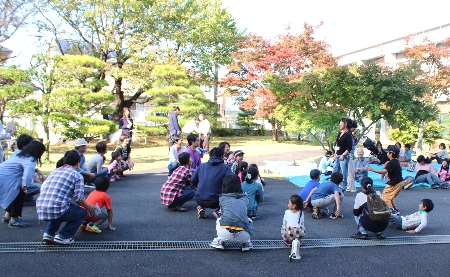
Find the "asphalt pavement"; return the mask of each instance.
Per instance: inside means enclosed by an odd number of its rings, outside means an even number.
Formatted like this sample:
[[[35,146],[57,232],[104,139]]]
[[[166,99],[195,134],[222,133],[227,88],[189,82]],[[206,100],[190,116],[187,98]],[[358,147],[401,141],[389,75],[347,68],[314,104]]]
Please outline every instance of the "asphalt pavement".
[[[92,275],[101,276],[225,276],[241,274],[247,276],[287,276],[293,274],[303,276],[377,276],[381,274],[395,276],[443,276],[447,271],[448,244],[434,244],[427,245],[387,246],[305,249],[301,251],[302,259],[289,262],[290,249],[260,250],[255,249],[244,253],[238,250],[181,250],[159,251],[89,252],[25,253],[0,253],[3,269],[2,276],[48,276],[55,275],[82,276]],[[112,183],[108,193],[112,196],[114,215],[113,225],[118,230],[110,231],[105,229],[106,225],[101,226],[102,234],[94,234],[80,231],[73,237],[76,241],[209,241],[215,237],[215,220],[208,208],[206,219],[198,219],[194,199],[183,205],[190,210],[184,213],[171,211],[160,203],[159,191],[167,176],[167,169],[157,169],[152,171],[126,172],[127,177]],[[268,184],[265,188],[264,202],[259,207],[260,218],[254,221],[255,229],[253,240],[281,240],[280,229],[284,212],[287,208],[288,199],[290,195],[299,193],[300,189],[286,180],[274,179],[267,179]],[[450,235],[448,226],[450,190],[433,190],[425,188],[418,188],[400,192],[396,202],[403,216],[417,211],[421,199],[430,198],[435,202],[435,208],[429,215],[429,224],[420,236],[433,235]],[[323,218],[316,220],[312,219],[310,213],[306,212],[305,224],[307,231],[305,239],[314,238],[346,238],[357,231],[352,214],[355,193],[346,193],[342,209],[343,220],[334,220]],[[8,228],[6,224],[0,226],[0,242],[40,242],[47,222],[38,222],[34,202],[27,202],[22,219],[30,224],[30,228],[20,229]],[[385,233],[390,237],[408,235],[389,226]],[[87,196],[92,189],[86,189]]]

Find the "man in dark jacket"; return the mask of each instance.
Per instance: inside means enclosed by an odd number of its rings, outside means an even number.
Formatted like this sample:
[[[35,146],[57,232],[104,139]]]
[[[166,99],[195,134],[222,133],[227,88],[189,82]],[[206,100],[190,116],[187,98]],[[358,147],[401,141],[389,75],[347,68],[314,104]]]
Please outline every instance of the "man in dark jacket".
[[[198,206],[198,218],[206,218],[205,209],[206,208],[216,209],[213,214],[217,219],[220,215],[219,204],[219,197],[222,192],[222,181],[225,176],[232,174],[230,167],[223,163],[223,157],[224,154],[223,149],[216,147],[209,152],[210,158],[207,163],[202,163],[196,170],[191,180],[192,186],[196,187],[196,199]]]

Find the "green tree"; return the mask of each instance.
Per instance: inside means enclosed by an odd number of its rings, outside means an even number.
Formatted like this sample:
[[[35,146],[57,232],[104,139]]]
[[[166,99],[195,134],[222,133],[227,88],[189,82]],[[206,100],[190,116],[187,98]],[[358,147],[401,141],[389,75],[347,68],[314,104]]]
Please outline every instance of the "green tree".
[[[239,107],[240,111],[238,114],[237,123],[245,133],[245,134],[249,135],[252,131],[257,130],[261,125],[257,123],[254,122],[254,117],[256,113],[256,109],[246,109],[240,108]]]
[[[129,107],[135,102],[145,102],[150,99],[145,98],[144,92],[151,88],[151,79],[146,78],[156,64],[188,64],[204,80],[211,83],[218,79],[212,66],[219,66],[228,63],[231,58],[229,51],[234,49],[236,41],[240,36],[234,21],[226,10],[221,7],[221,2],[213,0],[126,0],[122,1],[110,0],[48,0],[49,7],[58,14],[62,20],[72,28],[80,39],[89,46],[91,52],[97,57],[106,62],[110,57],[115,61],[102,75],[103,80],[107,74],[114,77],[114,88],[112,92],[118,104],[113,117],[118,120],[123,107]],[[125,79],[129,85],[126,89],[123,85]]]
[[[399,127],[395,129],[389,130],[388,133],[391,139],[396,141],[400,141],[404,143],[408,143],[412,145],[417,141],[418,137],[419,126],[413,121],[409,120],[403,120],[399,122]],[[442,132],[446,129],[444,125],[439,124],[435,122],[428,122],[427,126],[423,135],[423,142],[428,144],[432,144],[438,139],[442,138]]]
[[[0,67],[0,120],[3,121],[4,111],[8,109],[8,104],[18,99],[24,98],[28,96],[32,93],[33,89],[29,84],[30,80],[28,72],[17,68],[14,66],[7,67],[9,68]]]
[[[152,88],[146,91],[146,95],[155,106],[152,110],[152,115],[147,116],[147,120],[161,124],[168,124],[168,115],[172,110],[175,105],[179,106],[185,120],[180,120],[180,125],[192,119],[200,113],[206,114],[214,126],[215,124],[218,110],[217,105],[206,98],[193,79],[187,75],[186,69],[181,66],[173,65],[156,65],[150,75],[152,82]],[[159,115],[167,115],[163,117]]]
[[[8,104],[12,114],[31,117],[43,126],[45,134],[44,141],[47,145],[47,160],[49,156],[49,141],[50,131],[58,132],[69,138],[83,137],[87,134],[108,134],[113,130],[114,124],[110,121],[91,118],[96,113],[108,113],[113,110],[108,105],[115,99],[109,92],[101,89],[107,83],[99,78],[104,67],[105,63],[98,59],[87,55],[79,56],[66,55],[51,58],[39,55],[34,57],[36,64],[30,71],[32,83],[37,91],[34,96],[13,101]]]

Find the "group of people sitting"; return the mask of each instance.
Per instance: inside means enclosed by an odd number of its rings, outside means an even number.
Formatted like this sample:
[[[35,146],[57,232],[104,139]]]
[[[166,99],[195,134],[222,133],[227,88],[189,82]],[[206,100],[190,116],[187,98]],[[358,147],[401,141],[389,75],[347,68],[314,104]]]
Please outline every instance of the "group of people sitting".
[[[362,191],[357,194],[355,198],[353,213],[356,223],[358,232],[352,235],[351,238],[364,239],[368,239],[368,232],[373,232],[379,240],[386,238],[384,231],[390,223],[397,229],[406,230],[410,233],[418,233],[426,227],[427,223],[427,215],[434,207],[433,202],[429,199],[423,199],[420,204],[417,212],[407,216],[400,216],[400,213],[395,205],[394,199],[403,186],[405,186],[405,181],[395,182],[389,185],[384,190],[382,194],[374,190],[373,181],[370,177],[363,177],[360,182]],[[314,168],[310,173],[311,179],[299,193],[300,199],[304,199],[303,206],[312,212],[312,218],[317,220],[321,216],[329,216],[330,219],[339,219],[343,218],[341,209],[344,198],[344,194],[339,186],[343,178],[341,173],[337,172],[332,173],[329,181],[320,183],[320,178],[321,172]],[[370,215],[370,209],[367,201],[384,201],[391,208],[390,219],[381,221],[372,219]],[[392,149],[388,155],[392,163],[395,164],[393,154]],[[331,212],[327,208],[332,205],[334,206]],[[288,244],[289,240],[284,239]],[[399,166],[397,161],[397,171]],[[303,231],[305,226],[301,226]],[[302,218],[301,222],[305,222]]]
[[[187,147],[183,146],[183,140],[182,136],[177,136],[169,152],[168,179],[162,186],[160,191],[161,203],[167,206],[171,211],[186,212],[188,208],[182,207],[186,202],[195,197],[197,204],[197,216],[202,219],[207,218],[206,209],[213,209],[212,214],[217,220],[217,231],[218,237],[211,243],[212,247],[223,249],[224,241],[241,243],[243,252],[249,250],[252,246],[250,239],[253,229],[253,220],[259,217],[257,211],[259,203],[264,201],[263,179],[259,175],[258,167],[254,164],[249,165],[243,161],[244,155],[243,150],[231,151],[229,142],[223,142],[209,151],[209,158],[208,162],[202,162],[204,151],[198,151],[199,137],[195,134],[188,134],[187,139]]]
[[[122,176],[124,171],[133,169],[134,163],[130,156],[131,150],[128,134],[122,134],[119,145],[112,154],[111,161],[107,167],[102,166],[106,162],[107,142],[101,141],[96,144],[96,152],[90,160],[86,162],[85,154],[88,144],[85,139],[76,139],[74,146],[75,150],[67,151],[62,159],[57,162],[57,167],[46,179],[40,170],[36,167],[45,151],[45,146],[28,135],[22,134],[17,139],[15,144],[17,148],[7,160],[0,164],[0,204],[6,211],[2,219],[2,223],[7,223],[10,228],[25,228],[30,225],[21,219],[24,203],[27,199],[32,200],[34,195],[40,194],[36,201],[36,208],[39,220],[48,221],[43,237],[43,242],[50,243],[69,244],[73,243],[73,236],[78,229],[94,233],[101,233],[99,225],[108,220],[107,229],[114,230],[112,226],[113,215],[111,199],[106,192],[109,188],[110,182],[118,179]],[[84,193],[85,187],[95,187],[86,199]],[[100,211],[105,206],[107,213]],[[65,226],[56,234],[65,221]],[[71,201],[75,201],[79,205],[74,205]]]

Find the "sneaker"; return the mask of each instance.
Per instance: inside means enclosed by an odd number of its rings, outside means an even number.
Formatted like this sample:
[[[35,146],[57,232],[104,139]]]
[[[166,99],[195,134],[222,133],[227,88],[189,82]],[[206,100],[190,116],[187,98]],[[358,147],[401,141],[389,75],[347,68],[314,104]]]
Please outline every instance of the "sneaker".
[[[116,179],[116,180],[120,180],[120,177],[116,174],[115,173],[112,177]]]
[[[376,234],[377,239],[385,239],[386,237],[386,233],[385,235],[382,231],[381,233]]]
[[[112,182],[116,181],[116,178],[115,177],[111,177],[110,180],[110,182]]]
[[[219,238],[215,238],[210,244],[211,247],[218,249],[224,250],[224,242],[223,240]]]
[[[79,226],[80,231],[81,230],[86,230],[86,227],[87,225],[83,223]]]
[[[2,219],[2,223],[6,223],[5,224],[9,223],[10,219],[10,218],[3,217]]]
[[[24,228],[28,227],[28,224],[27,223],[20,220],[19,220],[15,222],[13,222],[9,221],[8,226],[8,227],[13,228]]]
[[[253,221],[254,220],[259,218],[259,216],[260,215],[256,214],[250,217]]]
[[[198,213],[198,218],[206,218],[206,214],[204,209],[200,206],[197,207]]]
[[[441,184],[440,187],[442,189],[448,189],[448,185],[444,184]]]
[[[358,232],[350,236],[351,238],[360,239],[368,239],[368,234],[364,234],[360,232]]]
[[[406,190],[410,188],[415,184],[411,181],[411,182],[406,183],[403,188],[404,189]]]
[[[332,219],[342,219],[343,217],[344,216],[340,215],[337,216],[333,213],[332,212],[329,218]]]
[[[183,212],[187,212],[188,210],[187,208],[176,206],[174,206],[170,209],[173,211]]]
[[[73,243],[75,241],[73,240],[75,239],[71,238],[64,239],[59,236],[59,234],[54,237],[54,241],[55,243],[65,245],[69,245]]]
[[[54,240],[53,236],[50,235],[46,233],[44,233],[43,238],[42,242],[43,241],[45,243],[53,243],[54,241]]]
[[[220,210],[216,210],[212,212],[212,214],[216,219],[220,217],[221,215]]]
[[[392,214],[396,215],[400,215],[400,211],[396,208],[395,207],[392,213]]]
[[[315,206],[313,208],[312,218],[315,219],[319,219],[319,207]]]
[[[87,225],[86,227],[86,231],[99,234],[100,233],[102,232],[97,226],[91,223],[92,224]]]
[[[248,251],[253,248],[253,246],[251,242],[249,240],[247,243],[243,243],[242,246],[242,248],[241,248],[243,252],[246,251]]]
[[[350,192],[354,193],[358,192],[356,189],[354,190],[350,190]]]
[[[434,184],[432,186],[431,184],[431,189],[437,189],[440,187],[438,185]]]
[[[91,183],[86,183],[85,186],[85,188],[95,188],[95,185]]]

